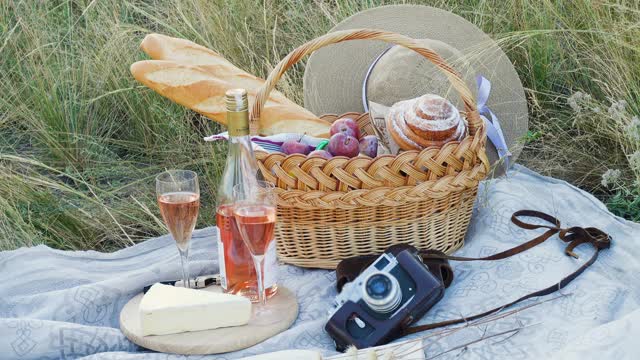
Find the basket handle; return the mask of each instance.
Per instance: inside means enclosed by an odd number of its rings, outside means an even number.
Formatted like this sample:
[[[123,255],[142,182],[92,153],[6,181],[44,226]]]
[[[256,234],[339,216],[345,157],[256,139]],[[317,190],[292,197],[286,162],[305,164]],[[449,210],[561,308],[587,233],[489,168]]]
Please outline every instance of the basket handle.
[[[406,47],[422,55],[438,67],[447,77],[461,97],[465,107],[470,134],[474,135],[478,129],[482,127],[483,123],[479,115],[474,97],[459,74],[439,55],[431,49],[419,44],[412,38],[392,32],[372,29],[353,29],[328,33],[304,44],[295,49],[279,62],[269,75],[267,79],[258,92],[250,116],[252,128],[256,128],[263,108],[276,83],[287,70],[305,56],[325,46],[345,41],[366,39],[373,40],[378,40]]]

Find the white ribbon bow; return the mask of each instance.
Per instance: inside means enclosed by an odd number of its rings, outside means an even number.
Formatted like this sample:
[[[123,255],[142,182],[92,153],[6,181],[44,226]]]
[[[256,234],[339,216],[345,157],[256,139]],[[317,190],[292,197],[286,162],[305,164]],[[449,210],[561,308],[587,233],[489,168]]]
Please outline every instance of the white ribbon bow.
[[[505,168],[509,169],[509,160],[512,155],[509,150],[497,116],[491,111],[487,104],[491,89],[491,85],[490,81],[481,75],[476,76],[478,91],[477,107],[480,115],[484,122],[487,129],[487,137],[494,145],[498,153],[500,159],[504,158]]]

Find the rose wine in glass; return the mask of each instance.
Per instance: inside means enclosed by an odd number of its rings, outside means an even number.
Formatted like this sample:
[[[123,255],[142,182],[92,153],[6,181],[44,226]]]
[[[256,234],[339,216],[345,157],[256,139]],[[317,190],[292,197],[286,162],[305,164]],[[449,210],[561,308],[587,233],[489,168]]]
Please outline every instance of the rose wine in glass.
[[[189,192],[176,192],[164,194],[158,197],[158,201],[161,214],[165,223],[177,244],[181,248],[186,248],[192,232],[195,227],[197,219],[200,203],[198,194]]]
[[[245,243],[251,253],[257,256],[264,256],[269,246],[274,238],[274,232],[276,216],[276,211],[275,207],[262,205],[249,205],[243,206],[240,204],[236,210],[235,215],[241,234],[245,239]]]
[[[274,185],[263,181],[257,181],[251,186],[245,186],[241,184],[236,185],[233,192],[235,201],[234,212],[237,227],[242,239],[251,253],[252,259],[256,270],[258,281],[258,293],[261,309],[258,309],[258,313],[265,313],[269,311],[265,307],[267,298],[266,294],[264,281],[265,277],[265,255],[268,249],[273,242],[276,217],[276,198]]]
[[[195,172],[182,170],[170,170],[162,173],[156,177],[156,186],[157,198],[161,215],[175,242],[180,253],[183,283],[185,287],[190,287],[189,275],[188,258],[192,233],[195,227],[198,215],[200,204],[200,196],[197,175]]]
[[[247,92],[243,89],[233,89],[226,92],[225,99],[227,123],[229,138],[226,165],[218,189],[217,198],[216,222],[218,233],[218,258],[223,292],[241,295],[248,298],[253,302],[258,301],[258,282],[256,272],[250,252],[242,239],[237,227],[233,212],[234,203],[233,188],[240,183],[250,188],[256,181],[263,180],[256,161],[249,135],[249,122]],[[265,280],[267,298],[275,295],[277,291],[276,279],[277,271],[275,244],[272,244],[265,255],[265,266],[269,275]]]

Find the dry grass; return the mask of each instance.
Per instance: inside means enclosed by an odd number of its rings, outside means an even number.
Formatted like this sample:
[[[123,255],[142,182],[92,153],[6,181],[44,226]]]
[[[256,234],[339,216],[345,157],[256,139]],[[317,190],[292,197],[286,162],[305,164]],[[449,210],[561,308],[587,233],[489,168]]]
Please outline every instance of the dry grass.
[[[157,210],[154,199],[153,176],[164,168],[191,168],[203,176],[204,207],[198,227],[213,224],[213,194],[221,168],[224,146],[204,144],[200,137],[218,130],[215,125],[141,87],[129,76],[128,65],[144,56],[137,47],[145,33],[156,32],[190,39],[216,50],[244,69],[262,76],[294,46],[326,32],[334,24],[362,9],[390,2],[380,1],[211,1],[207,0],[37,1],[6,0],[0,3],[0,176],[0,249],[43,243],[63,249],[114,249],[166,231],[152,216]],[[457,12],[497,38],[516,65],[530,98],[531,130],[520,162],[546,174],[566,179],[608,200],[612,209],[637,220],[640,214],[637,185],[640,169],[639,141],[631,118],[640,113],[640,9],[637,1],[538,1],[454,0],[425,2]],[[296,68],[281,83],[281,90],[300,102],[302,67]],[[575,112],[566,101],[576,91],[591,94],[591,99],[582,99],[580,112]],[[620,176],[602,187],[601,176],[608,169],[620,169]],[[626,100],[626,109],[608,112],[611,102]]]

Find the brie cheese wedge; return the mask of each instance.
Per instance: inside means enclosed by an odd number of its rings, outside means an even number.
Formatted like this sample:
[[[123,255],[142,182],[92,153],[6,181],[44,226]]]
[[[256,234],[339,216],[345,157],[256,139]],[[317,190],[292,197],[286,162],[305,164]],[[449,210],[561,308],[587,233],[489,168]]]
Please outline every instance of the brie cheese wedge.
[[[193,331],[197,331],[213,329],[224,327],[238,326],[247,324],[251,315],[251,302],[246,298],[235,295],[178,287],[158,283],[153,285],[143,297],[140,304],[140,314],[142,335],[162,335]]]

